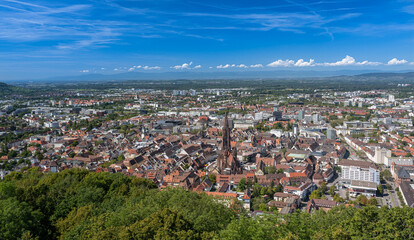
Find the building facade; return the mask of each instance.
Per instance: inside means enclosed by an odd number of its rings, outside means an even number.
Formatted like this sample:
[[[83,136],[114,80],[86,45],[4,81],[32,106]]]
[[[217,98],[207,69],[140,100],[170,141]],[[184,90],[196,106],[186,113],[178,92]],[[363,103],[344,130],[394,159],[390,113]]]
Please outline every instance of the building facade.
[[[363,161],[341,160],[338,165],[341,167],[341,181],[345,186],[349,186],[352,180],[371,182],[378,184],[380,183],[380,172],[378,168],[374,163],[370,162]]]

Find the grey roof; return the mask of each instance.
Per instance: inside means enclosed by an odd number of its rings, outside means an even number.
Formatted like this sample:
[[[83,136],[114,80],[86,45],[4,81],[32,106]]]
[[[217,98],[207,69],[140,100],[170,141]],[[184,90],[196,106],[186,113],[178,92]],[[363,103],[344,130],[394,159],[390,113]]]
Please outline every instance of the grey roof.
[[[344,159],[338,163],[338,165],[343,166],[354,166],[362,168],[370,168],[378,169],[378,168],[373,162],[367,161],[360,161]]]
[[[414,207],[414,184],[413,182],[405,181],[400,184],[400,189],[403,196],[406,202],[409,207]]]
[[[404,167],[400,167],[397,173],[398,178],[408,178],[408,179],[410,178],[410,174],[408,172]]]

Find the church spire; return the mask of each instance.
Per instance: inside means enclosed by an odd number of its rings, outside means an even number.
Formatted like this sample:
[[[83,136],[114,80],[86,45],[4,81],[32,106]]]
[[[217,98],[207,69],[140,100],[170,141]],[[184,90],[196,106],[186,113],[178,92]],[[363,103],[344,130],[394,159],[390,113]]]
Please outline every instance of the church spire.
[[[222,137],[223,137],[222,146],[222,150],[226,150],[229,151],[231,150],[231,146],[230,129],[228,124],[228,120],[227,111],[225,114],[223,127],[222,132],[223,132]]]
[[[222,148],[217,159],[217,168],[219,173],[224,174],[238,174],[243,172],[243,170],[240,164],[237,159],[237,149],[235,148],[232,149],[231,144],[231,131],[229,123],[227,111],[224,118],[224,119],[222,131]]]

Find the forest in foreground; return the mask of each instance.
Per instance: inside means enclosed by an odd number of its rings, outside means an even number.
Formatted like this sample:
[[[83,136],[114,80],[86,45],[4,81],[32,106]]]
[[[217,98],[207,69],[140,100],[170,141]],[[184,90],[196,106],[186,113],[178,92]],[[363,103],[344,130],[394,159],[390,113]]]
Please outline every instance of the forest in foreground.
[[[247,216],[236,204],[230,208],[214,201],[211,197],[204,194],[175,189],[160,190],[149,180],[125,176],[121,174],[97,173],[76,169],[66,170],[59,173],[44,174],[35,167],[24,173],[14,172],[6,176],[0,183],[0,239],[176,239],[414,239],[414,209],[406,207],[394,209],[370,207],[358,208],[341,206],[328,211],[317,211],[311,214],[303,213],[296,213],[286,216],[274,214],[253,218]]]

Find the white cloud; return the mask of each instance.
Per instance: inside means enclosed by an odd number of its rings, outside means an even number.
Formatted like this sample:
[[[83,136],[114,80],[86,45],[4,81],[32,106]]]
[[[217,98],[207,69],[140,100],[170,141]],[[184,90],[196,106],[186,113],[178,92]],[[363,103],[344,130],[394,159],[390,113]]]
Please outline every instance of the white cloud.
[[[136,65],[138,66],[133,66],[129,68],[124,68],[126,67],[121,68],[117,68],[113,70],[115,71],[126,70],[130,71],[134,71],[142,69],[143,70],[158,70],[162,68],[158,66],[148,66]]]
[[[231,67],[231,65],[227,64],[225,65],[220,65],[215,68],[221,69],[225,69]]]
[[[299,59],[294,65],[295,66],[300,67],[315,66],[315,62],[314,59],[310,59],[309,62],[304,61],[303,59]]]
[[[221,69],[232,68],[248,68],[248,66],[244,64],[238,64],[240,65],[232,64],[224,64],[226,65],[222,65],[216,66],[217,69]]]
[[[389,60],[387,64],[390,65],[396,65],[405,64],[408,62],[404,59],[400,60],[396,59],[398,58],[394,58],[390,60],[390,62]]]
[[[354,58],[348,55],[347,56],[340,61],[339,61],[332,63],[325,63],[322,65],[329,66],[342,66],[355,65],[356,62]]]
[[[253,64],[255,65],[250,65],[250,68],[261,68],[264,66],[261,64]]]
[[[367,61],[360,62],[356,64],[358,65],[362,65],[377,66],[382,64],[384,63],[378,62],[372,62],[365,60]]]
[[[173,66],[169,67],[177,70],[184,69],[198,69],[202,67],[201,65],[197,65],[193,67],[191,67],[193,64],[193,62],[189,62],[191,63],[185,63],[181,65],[180,65]]]
[[[294,65],[296,63],[292,60],[288,60],[290,59],[284,60],[279,59],[279,60],[273,62],[268,64],[267,66],[272,67],[289,67]]]
[[[352,57],[348,55],[340,61],[335,62],[331,63],[325,63],[319,64],[317,65],[330,66],[350,66],[355,65],[353,66],[360,65],[366,65],[375,66],[383,64],[379,62],[372,62],[368,61],[358,62]]]
[[[193,63],[191,62],[189,63],[185,63],[181,65],[178,65],[170,67],[171,68],[173,68],[177,70],[180,69],[190,69],[190,67]]]
[[[85,73],[89,73],[89,70],[82,70],[79,72]]]
[[[136,66],[134,66],[128,69],[128,71],[132,71],[142,68],[142,66],[140,65]]]
[[[143,66],[142,69],[147,70],[158,70],[162,68],[158,66],[149,67],[151,66]]]
[[[352,57],[348,55],[346,57],[341,60],[336,62],[332,62],[318,63],[313,59],[309,59],[309,61],[306,61],[302,59],[297,60],[296,62],[293,60],[288,59],[284,60],[280,59],[271,63],[267,64],[268,67],[302,67],[323,66],[377,66],[382,64],[384,63],[366,61],[358,62]]]

